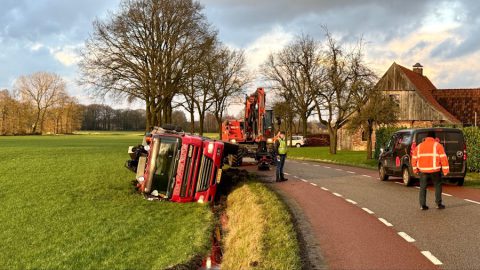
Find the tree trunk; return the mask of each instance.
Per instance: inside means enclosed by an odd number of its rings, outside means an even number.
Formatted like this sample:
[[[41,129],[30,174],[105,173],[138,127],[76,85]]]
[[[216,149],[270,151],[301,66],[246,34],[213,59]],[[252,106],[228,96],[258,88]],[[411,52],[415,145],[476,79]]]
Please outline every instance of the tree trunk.
[[[204,130],[204,114],[200,114],[199,121],[199,135],[202,136],[203,136]]]
[[[329,125],[328,129],[330,141],[330,154],[337,154],[337,129],[330,126]]]
[[[218,124],[219,140],[222,140],[222,117],[220,116],[216,116],[217,124]]]
[[[368,160],[372,159],[372,144],[373,122],[372,124],[369,120],[367,128],[367,158]]]
[[[152,122],[152,117],[151,106],[150,102],[146,102],[146,124],[145,131],[150,131],[153,123]]]
[[[36,132],[36,128],[37,130],[38,123],[40,119],[40,116],[41,112],[39,109],[37,112],[35,121],[32,127],[32,134],[35,134]]]
[[[304,114],[301,118],[302,122],[302,135],[303,135],[305,139],[307,135],[308,121],[307,117]]]
[[[195,125],[194,112],[193,109],[190,113],[190,119],[191,129],[190,131],[192,134],[195,133]]]

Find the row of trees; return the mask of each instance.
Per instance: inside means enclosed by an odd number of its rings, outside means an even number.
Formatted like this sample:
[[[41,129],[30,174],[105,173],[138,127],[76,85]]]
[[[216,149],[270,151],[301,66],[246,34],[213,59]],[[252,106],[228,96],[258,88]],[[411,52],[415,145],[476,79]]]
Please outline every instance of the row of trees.
[[[234,98],[241,95],[242,89],[249,79],[245,69],[245,59],[242,51],[233,50],[224,45],[218,40],[217,33],[207,21],[199,2],[190,0],[123,0],[118,11],[104,21],[98,20],[94,22],[94,32],[86,42],[85,48],[82,52],[82,59],[80,63],[81,77],[80,84],[87,86],[97,95],[110,95],[124,97],[130,100],[138,99],[146,103],[146,128],[172,122],[174,108],[180,106],[190,114],[190,132],[195,128],[195,116],[199,115],[200,129],[199,134],[203,133],[203,121],[207,112],[213,113],[218,123],[221,123],[225,109]]]
[[[294,119],[297,115],[302,121],[302,134],[306,136],[308,119],[312,116],[318,117],[319,122],[327,128],[330,138],[330,153],[336,154],[337,148],[337,134],[339,129],[346,126],[353,117],[358,119],[350,122],[352,130],[358,128],[366,123],[370,127],[375,123],[380,123],[386,119],[381,119],[384,115],[379,116],[366,113],[367,104],[371,97],[376,97],[372,108],[367,109],[371,111],[390,106],[375,88],[377,78],[374,72],[365,64],[362,52],[363,41],[359,40],[357,46],[348,49],[333,37],[325,27],[326,41],[320,42],[307,35],[298,36],[293,42],[280,51],[270,55],[262,67],[264,78],[268,80],[281,98],[275,106],[279,115],[288,123],[287,127],[291,130]],[[395,117],[395,112],[388,113],[388,117]],[[371,131],[370,133],[370,148],[371,146]]]
[[[33,74],[19,77],[16,81],[13,92],[6,90],[0,91],[0,135],[40,134],[43,133],[71,133],[80,127],[82,109],[75,98],[70,97],[66,91],[66,85],[63,79],[55,73],[38,72]]]

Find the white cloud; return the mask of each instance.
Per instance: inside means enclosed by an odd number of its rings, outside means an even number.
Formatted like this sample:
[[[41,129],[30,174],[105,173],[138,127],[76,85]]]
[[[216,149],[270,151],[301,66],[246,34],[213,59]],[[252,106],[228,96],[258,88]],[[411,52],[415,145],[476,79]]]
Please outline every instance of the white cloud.
[[[293,34],[286,31],[280,26],[274,26],[271,31],[261,36],[254,41],[246,47],[245,52],[247,65],[248,69],[253,72],[257,72],[259,67],[264,63],[270,53],[278,51],[285,47],[293,38]]]
[[[63,65],[68,67],[76,64],[80,61],[80,57],[76,51],[77,50],[77,46],[62,46],[64,47],[54,48],[50,48],[50,52],[54,57],[56,60],[63,64]]]

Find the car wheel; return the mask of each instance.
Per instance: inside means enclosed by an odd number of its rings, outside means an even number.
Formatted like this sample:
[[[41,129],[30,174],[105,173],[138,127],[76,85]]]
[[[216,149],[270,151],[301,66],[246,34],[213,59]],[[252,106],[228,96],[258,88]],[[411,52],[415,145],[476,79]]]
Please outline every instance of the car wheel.
[[[297,143],[296,146],[298,148],[302,147],[301,146],[301,144]]]
[[[410,173],[408,167],[404,167],[402,171],[402,177],[403,181],[406,186],[410,186],[412,183],[412,176],[411,178]]]
[[[457,186],[463,186],[464,184],[464,178],[462,177],[463,178],[458,178],[457,181]]]
[[[386,176],[386,172],[385,169],[383,165],[380,165],[379,168],[379,177],[381,181],[385,181],[388,180],[389,176],[387,174]]]

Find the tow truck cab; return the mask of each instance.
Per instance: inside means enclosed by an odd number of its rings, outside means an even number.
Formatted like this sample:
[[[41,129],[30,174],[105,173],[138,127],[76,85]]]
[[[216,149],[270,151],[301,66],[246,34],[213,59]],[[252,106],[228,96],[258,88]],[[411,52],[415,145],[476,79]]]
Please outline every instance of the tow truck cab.
[[[143,144],[136,147],[130,147],[129,151],[132,160],[127,161],[127,167],[137,173],[137,186],[139,191],[150,197],[156,197],[175,202],[208,202],[214,199],[218,184],[221,178],[225,143],[198,136],[158,129],[146,136]],[[230,152],[236,148],[227,147]]]

